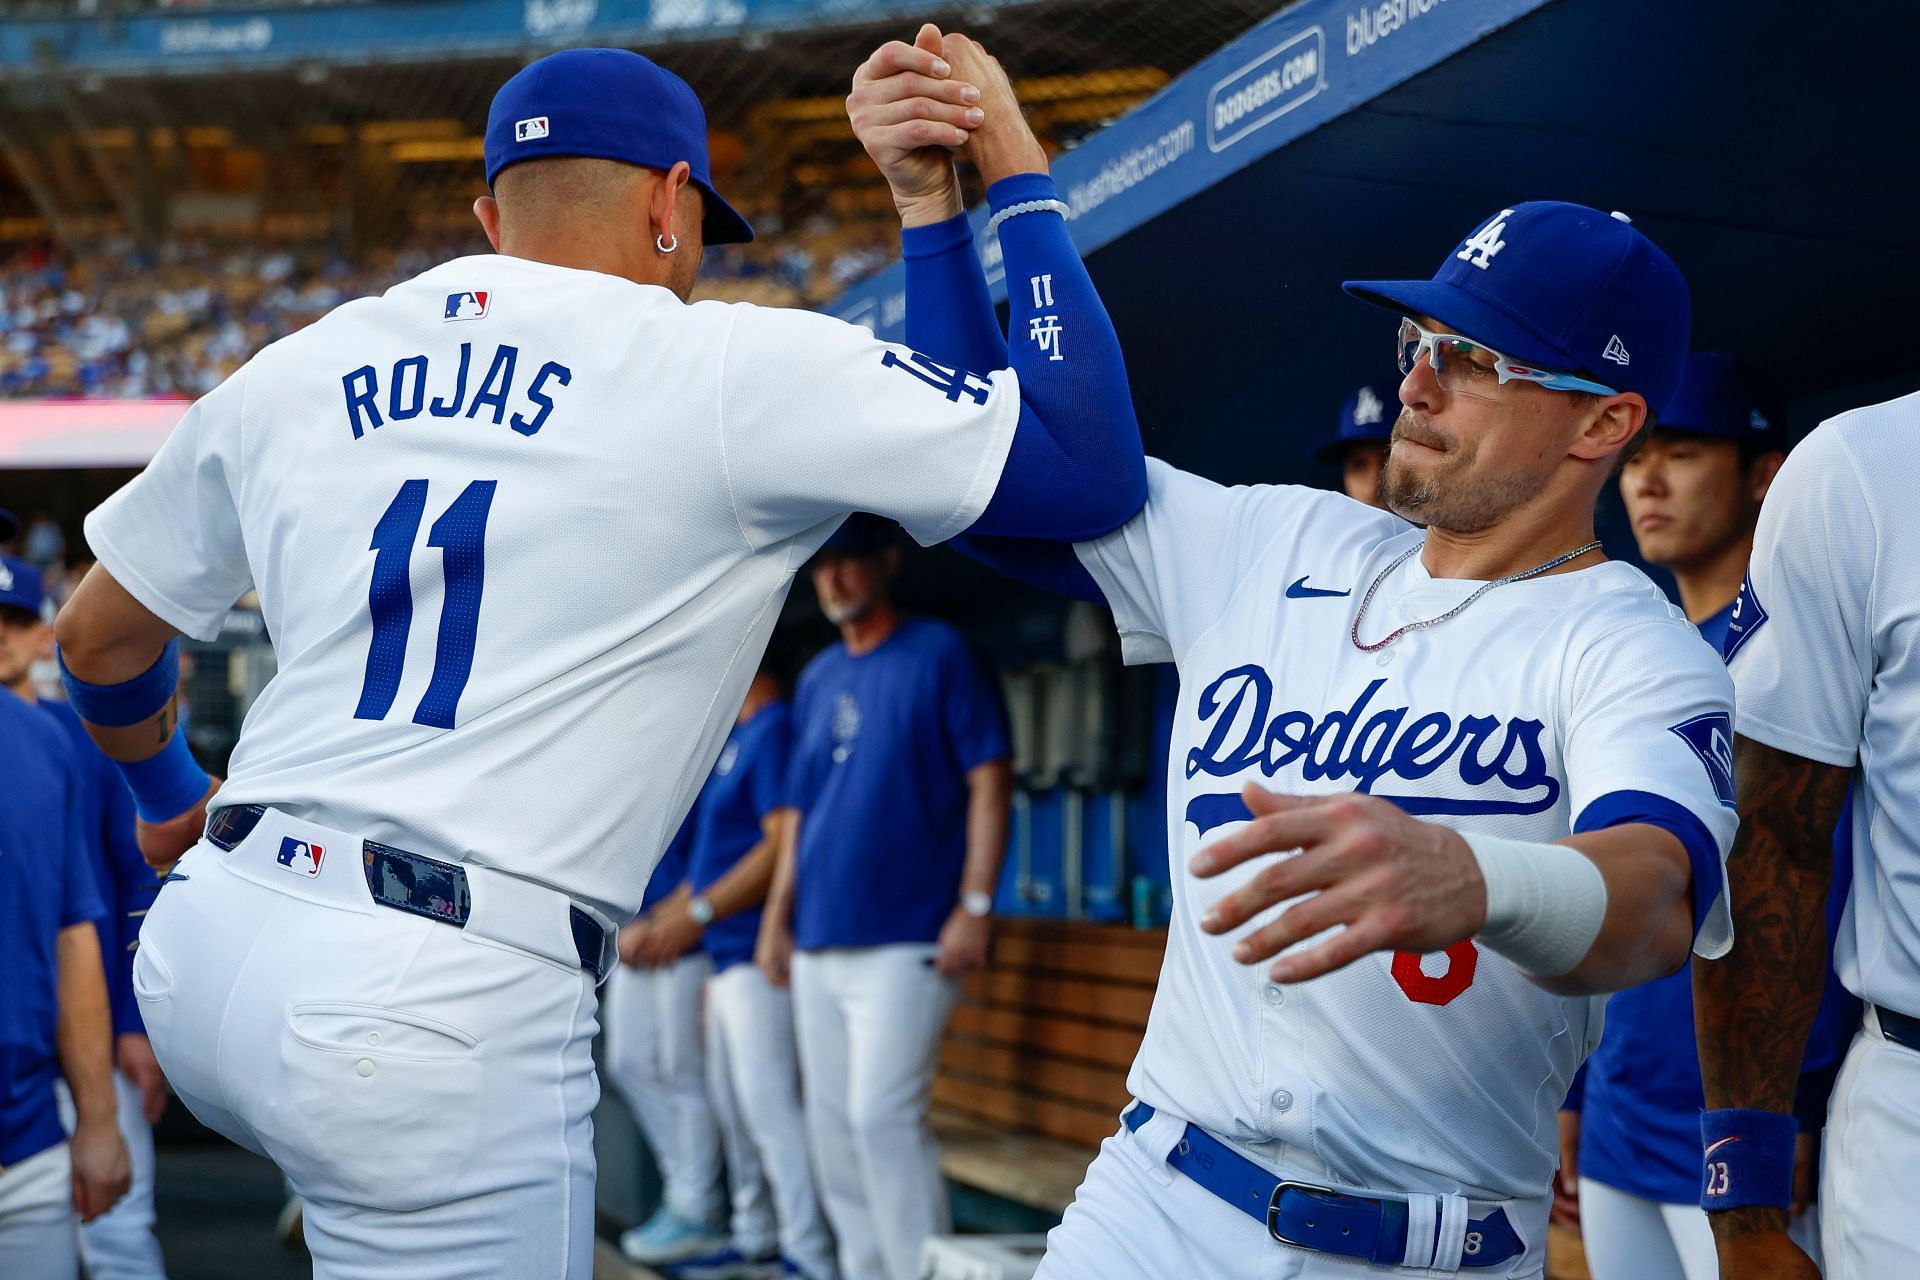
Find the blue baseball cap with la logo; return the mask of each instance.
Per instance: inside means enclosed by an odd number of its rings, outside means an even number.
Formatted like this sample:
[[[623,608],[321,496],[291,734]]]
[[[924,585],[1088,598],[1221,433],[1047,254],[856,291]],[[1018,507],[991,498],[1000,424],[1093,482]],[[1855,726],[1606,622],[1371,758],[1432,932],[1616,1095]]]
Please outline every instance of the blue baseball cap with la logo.
[[[1657,424],[1664,429],[1730,441],[1756,451],[1786,450],[1785,418],[1755,375],[1732,356],[1721,353],[1696,353],[1687,357],[1679,386]]]
[[[1312,454],[1316,462],[1330,464],[1338,461],[1348,446],[1360,443],[1388,443],[1400,409],[1397,383],[1362,386],[1344,401],[1335,433],[1318,444]]]
[[[706,197],[702,233],[706,245],[749,242],[755,237],[750,226],[715,190],[711,180],[705,113],[687,82],[636,52],[609,48],[583,48],[555,53],[529,64],[500,87],[491,104],[484,141],[486,176],[490,189],[501,170],[521,161],[552,157],[589,157],[606,159],[664,171],[684,160],[690,165],[692,182]]]
[[[1656,414],[1663,414],[1679,383],[1690,334],[1690,293],[1673,261],[1621,213],[1610,214],[1572,203],[1546,201],[1518,204],[1485,221],[1444,260],[1432,279],[1415,281],[1348,281],[1343,288],[1358,299],[1404,314],[1428,316],[1457,333],[1522,362],[1557,372],[1574,373],[1613,388],[1640,393]]]
[[[43,580],[39,569],[26,561],[12,556],[0,555],[0,608],[19,610],[39,615],[42,611],[45,600]]]

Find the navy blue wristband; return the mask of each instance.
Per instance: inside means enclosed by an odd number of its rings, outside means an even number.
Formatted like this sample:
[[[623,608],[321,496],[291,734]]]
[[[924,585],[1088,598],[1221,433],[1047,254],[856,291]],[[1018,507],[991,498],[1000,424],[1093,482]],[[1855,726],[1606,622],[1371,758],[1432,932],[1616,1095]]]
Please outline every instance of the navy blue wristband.
[[[116,762],[133,796],[138,817],[149,822],[163,822],[187,812],[204,796],[211,779],[194,758],[183,733],[176,729],[166,746],[156,755],[140,762]]]
[[[56,649],[56,658],[69,705],[83,721],[100,727],[115,728],[138,724],[159,712],[175,694],[179,677],[178,641],[170,641],[147,671],[121,684],[99,685],[83,681],[72,673]]]
[[[1790,1208],[1792,1196],[1792,1183],[1798,1125],[1791,1114],[1749,1109],[1730,1108],[1704,1111],[1701,1118],[1704,1163],[1701,1205],[1708,1212],[1747,1207]]]

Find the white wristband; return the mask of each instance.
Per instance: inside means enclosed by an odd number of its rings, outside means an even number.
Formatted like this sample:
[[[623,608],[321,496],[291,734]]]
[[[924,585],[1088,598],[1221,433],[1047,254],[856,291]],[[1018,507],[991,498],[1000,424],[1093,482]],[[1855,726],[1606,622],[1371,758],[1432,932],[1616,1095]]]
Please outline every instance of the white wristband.
[[[1511,961],[1525,974],[1553,978],[1571,971],[1586,957],[1599,933],[1606,911],[1608,897],[1604,876],[1590,859],[1570,846],[1520,841],[1463,831],[1462,836],[1475,855],[1487,889],[1487,920],[1476,937],[1482,944]]]
[[[992,215],[986,229],[987,236],[992,237],[996,235],[1002,223],[1012,217],[1028,213],[1052,211],[1059,213],[1064,219],[1071,214],[1071,206],[1062,200],[1048,199],[1013,204]]]

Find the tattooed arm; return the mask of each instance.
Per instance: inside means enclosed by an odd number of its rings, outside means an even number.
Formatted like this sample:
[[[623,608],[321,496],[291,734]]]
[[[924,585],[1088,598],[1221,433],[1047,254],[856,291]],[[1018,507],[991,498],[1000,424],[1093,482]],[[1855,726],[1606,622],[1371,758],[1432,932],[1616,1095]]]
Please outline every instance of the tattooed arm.
[[[1735,759],[1743,822],[1727,862],[1736,945],[1723,960],[1694,962],[1696,1029],[1707,1107],[1791,1112],[1800,1068],[1825,980],[1827,954],[1825,900],[1831,880],[1832,836],[1851,773],[1847,768],[1807,760],[1736,734]],[[1711,1213],[1724,1276],[1755,1277],[1818,1275],[1786,1238],[1787,1211],[1755,1207]]]

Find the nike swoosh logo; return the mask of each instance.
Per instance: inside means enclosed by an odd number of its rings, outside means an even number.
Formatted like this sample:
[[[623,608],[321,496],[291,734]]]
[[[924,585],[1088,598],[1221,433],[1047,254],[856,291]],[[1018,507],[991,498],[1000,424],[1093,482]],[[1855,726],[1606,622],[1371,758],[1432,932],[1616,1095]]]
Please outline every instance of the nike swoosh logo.
[[[1284,593],[1287,598],[1298,599],[1330,597],[1344,597],[1351,595],[1351,589],[1336,590],[1307,587],[1307,577],[1303,576],[1288,586]]]
[[[1705,1148],[1703,1158],[1710,1157],[1716,1150],[1725,1145],[1739,1140],[1739,1136],[1734,1136],[1721,1139]]]
[[[190,876],[176,872],[170,872],[160,883],[184,882],[190,880]]]

